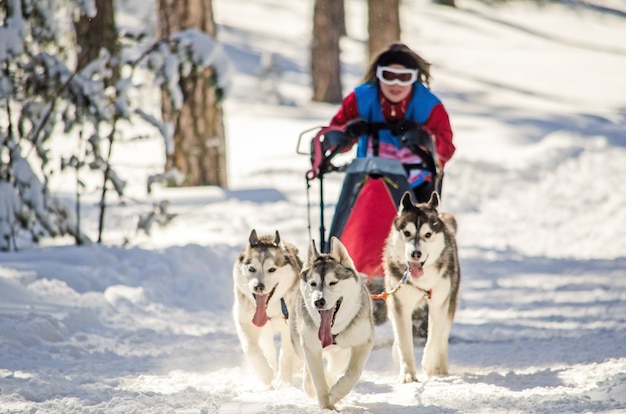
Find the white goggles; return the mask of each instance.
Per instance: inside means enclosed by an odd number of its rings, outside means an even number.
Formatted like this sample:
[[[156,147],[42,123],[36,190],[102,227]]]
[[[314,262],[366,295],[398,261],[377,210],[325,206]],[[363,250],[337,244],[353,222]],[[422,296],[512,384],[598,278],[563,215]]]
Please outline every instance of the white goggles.
[[[397,84],[403,86],[407,86],[413,84],[417,79],[418,69],[404,69],[396,68],[385,66],[377,66],[376,77],[382,82],[389,85]]]

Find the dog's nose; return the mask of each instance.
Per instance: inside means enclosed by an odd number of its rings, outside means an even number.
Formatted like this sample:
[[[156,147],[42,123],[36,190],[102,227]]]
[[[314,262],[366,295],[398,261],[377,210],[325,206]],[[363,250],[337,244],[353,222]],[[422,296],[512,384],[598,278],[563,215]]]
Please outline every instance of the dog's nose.
[[[260,292],[264,291],[265,287],[263,283],[259,283],[254,287],[254,291],[256,292]]]
[[[412,251],[411,256],[412,259],[420,259],[422,254],[421,251],[417,250],[413,250],[415,251]]]
[[[316,308],[320,309],[324,307],[325,305],[325,299],[323,298],[319,298],[321,299],[315,300],[314,305],[315,303]]]

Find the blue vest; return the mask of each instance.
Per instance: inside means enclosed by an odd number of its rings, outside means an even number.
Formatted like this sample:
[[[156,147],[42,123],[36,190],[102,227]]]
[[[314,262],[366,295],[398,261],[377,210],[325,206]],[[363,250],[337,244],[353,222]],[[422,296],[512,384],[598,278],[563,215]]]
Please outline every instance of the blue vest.
[[[385,122],[380,103],[378,85],[374,82],[359,85],[355,90],[359,117],[371,122]],[[427,88],[420,81],[413,84],[413,95],[406,112],[405,119],[415,121],[422,126],[428,119],[434,106],[440,102],[438,98]],[[380,142],[390,143],[401,149],[400,137],[392,135],[390,131],[386,130],[379,131]],[[359,138],[357,146],[357,158],[363,158],[367,156],[367,151],[369,136],[365,135]]]

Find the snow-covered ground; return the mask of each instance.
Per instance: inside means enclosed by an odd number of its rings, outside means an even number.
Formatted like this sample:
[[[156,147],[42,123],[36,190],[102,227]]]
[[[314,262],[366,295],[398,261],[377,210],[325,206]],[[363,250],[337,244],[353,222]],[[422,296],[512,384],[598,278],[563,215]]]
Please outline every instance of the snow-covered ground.
[[[619,0],[570,1],[570,5],[518,3],[489,6],[470,0],[457,0],[458,9],[439,7],[424,0],[402,2],[402,39],[433,62],[433,88],[450,111],[458,150],[446,170],[442,208],[457,215],[462,272],[460,303],[451,338],[449,376],[398,385],[390,347],[392,333],[388,323],[377,327],[375,348],[355,389],[337,406],[344,413],[618,413],[626,409],[626,85],[626,6]],[[145,190],[145,177],[159,170],[163,156],[159,139],[118,144],[115,155],[120,176],[132,177],[126,202],[111,201],[103,245],[82,247],[50,245],[0,255],[0,413],[319,413],[317,406],[299,387],[263,388],[252,375],[240,349],[230,311],[232,303],[231,266],[253,227],[261,234],[278,231],[304,255],[310,237],[319,237],[318,183],[311,183],[309,213],[304,175],[309,160],[295,153],[299,133],[327,123],[337,106],[311,103],[308,77],[312,0],[286,2],[278,0],[213,0],[220,39],[234,65],[232,94],[224,105],[229,149],[229,189],[207,188]],[[342,40],[345,93],[357,84],[365,65],[366,15],[363,1],[347,0],[348,37]],[[162,200],[168,200],[175,219],[166,227],[153,226],[150,237],[134,230],[139,216]],[[338,174],[325,179],[326,219],[329,223],[342,177]],[[88,233],[95,238],[97,213],[89,196],[85,200]],[[56,190],[71,199],[74,184],[70,177],[56,177]],[[145,17],[125,16],[125,23],[150,20],[147,11]]]

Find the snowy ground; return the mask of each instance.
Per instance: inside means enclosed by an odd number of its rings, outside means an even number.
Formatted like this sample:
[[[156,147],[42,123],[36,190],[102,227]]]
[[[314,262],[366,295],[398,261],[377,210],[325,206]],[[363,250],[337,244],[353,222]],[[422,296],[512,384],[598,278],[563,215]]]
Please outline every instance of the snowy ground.
[[[434,88],[450,111],[458,150],[447,168],[442,207],[458,217],[463,289],[450,347],[450,376],[398,385],[390,347],[392,335],[389,323],[376,328],[376,346],[356,387],[337,407],[345,413],[618,413],[626,409],[626,167],[626,8],[621,0],[576,1],[575,6],[516,4],[489,7],[470,0],[457,0],[458,9],[442,8],[421,0],[403,2],[403,39],[433,61]],[[318,238],[318,186],[310,188],[311,228],[308,232],[306,180],[307,158],[294,153],[299,132],[328,122],[337,106],[310,103],[307,70],[312,1],[286,2],[275,0],[218,0],[213,2],[221,40],[234,64],[234,90],[226,105],[230,188],[158,189],[151,195],[145,194],[145,176],[158,171],[162,157],[158,139],[121,145],[116,153],[119,174],[134,177],[126,203],[114,202],[108,214],[104,245],[81,247],[52,245],[0,255],[0,413],[317,413],[321,411],[297,386],[265,390],[253,377],[242,356],[230,312],[232,301],[231,266],[253,227],[262,234],[278,231],[304,253],[310,237]],[[347,6],[349,38],[342,40],[345,92],[357,84],[365,64],[365,13],[361,1],[349,0]],[[138,216],[160,200],[169,200],[176,217],[167,227],[154,227],[150,236],[134,232]],[[338,174],[326,180],[326,220],[329,225],[342,177]],[[57,189],[71,199],[72,177],[57,177]],[[262,60],[272,57],[275,68],[261,80]],[[90,208],[85,214],[94,221],[97,212]],[[423,348],[414,348],[419,361]],[[95,224],[87,229],[94,238]]]

